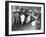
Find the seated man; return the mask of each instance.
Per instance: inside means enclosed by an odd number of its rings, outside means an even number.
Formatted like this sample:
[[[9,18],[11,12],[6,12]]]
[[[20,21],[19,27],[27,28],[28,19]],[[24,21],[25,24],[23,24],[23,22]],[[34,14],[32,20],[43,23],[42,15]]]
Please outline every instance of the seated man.
[[[31,15],[32,24],[31,22],[32,26],[35,26],[37,24],[35,23],[39,21],[37,21],[38,17],[38,12],[34,10],[32,10],[32,17]],[[34,24],[33,25],[33,23],[34,23]]]

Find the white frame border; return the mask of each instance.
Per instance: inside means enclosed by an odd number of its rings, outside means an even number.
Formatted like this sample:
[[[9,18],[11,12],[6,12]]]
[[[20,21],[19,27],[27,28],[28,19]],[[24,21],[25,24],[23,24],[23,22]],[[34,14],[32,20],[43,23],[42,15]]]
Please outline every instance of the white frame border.
[[[26,4],[22,3],[9,3],[9,35],[14,34],[21,34],[32,33],[42,33],[44,30],[44,25],[43,20],[44,22],[43,18],[44,20],[44,10],[42,9],[44,9],[42,4],[28,4],[24,3]],[[42,17],[41,22],[41,30],[37,30],[36,32],[36,30],[26,31],[12,31],[11,28],[12,27],[11,20],[11,5],[22,6],[30,6],[41,7],[41,16],[42,14],[41,19]]]

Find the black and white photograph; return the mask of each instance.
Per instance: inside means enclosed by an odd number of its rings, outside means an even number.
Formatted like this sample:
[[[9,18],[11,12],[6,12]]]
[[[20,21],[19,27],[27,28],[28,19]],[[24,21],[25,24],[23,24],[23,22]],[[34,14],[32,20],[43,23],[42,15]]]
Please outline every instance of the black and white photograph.
[[[8,19],[8,25],[7,26],[8,26],[8,35],[12,35],[12,34],[15,35],[15,34],[29,34],[30,33],[30,34],[35,34],[35,33],[37,34],[37,33],[44,33],[44,3],[42,3],[40,4],[40,3],[37,4],[37,3],[28,3],[27,2],[25,3],[24,2],[22,3],[22,2],[8,2],[8,6],[7,7],[8,9],[7,9],[9,14],[8,14],[8,18],[7,19]],[[7,4],[6,5],[7,5]]]
[[[12,10],[11,15],[12,27],[12,31],[17,31],[30,30],[40,30],[41,28],[41,7],[34,7],[30,6],[32,7],[24,6],[17,6],[13,5],[12,4],[11,9],[12,7],[11,12]]]

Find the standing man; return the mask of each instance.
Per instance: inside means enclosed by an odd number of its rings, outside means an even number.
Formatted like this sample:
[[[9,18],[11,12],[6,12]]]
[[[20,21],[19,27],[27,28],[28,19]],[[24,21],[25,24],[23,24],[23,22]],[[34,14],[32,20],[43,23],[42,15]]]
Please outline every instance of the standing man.
[[[23,12],[24,8],[23,10],[23,7],[21,7],[21,10],[19,14],[20,14],[21,24],[23,25],[25,17],[24,13]]]
[[[14,23],[18,24],[19,22],[19,13],[16,13],[15,16],[15,20],[16,22]]]
[[[28,9],[25,9],[24,14],[25,15],[24,24],[26,24],[27,19],[28,15],[27,12],[28,14]]]

